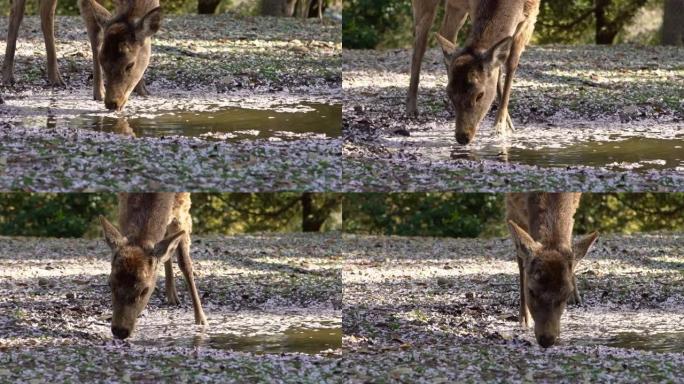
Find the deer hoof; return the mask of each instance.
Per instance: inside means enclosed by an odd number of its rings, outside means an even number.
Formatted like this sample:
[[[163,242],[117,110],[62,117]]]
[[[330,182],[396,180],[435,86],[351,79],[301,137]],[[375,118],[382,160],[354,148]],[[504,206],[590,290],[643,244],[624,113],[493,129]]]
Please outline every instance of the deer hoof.
[[[509,116],[507,116],[504,120],[497,122],[495,126],[495,131],[496,135],[503,137],[511,136],[515,131],[515,129],[511,120]]]
[[[49,82],[51,86],[58,87],[65,87],[66,85],[61,76],[58,72],[57,74],[49,77]]]

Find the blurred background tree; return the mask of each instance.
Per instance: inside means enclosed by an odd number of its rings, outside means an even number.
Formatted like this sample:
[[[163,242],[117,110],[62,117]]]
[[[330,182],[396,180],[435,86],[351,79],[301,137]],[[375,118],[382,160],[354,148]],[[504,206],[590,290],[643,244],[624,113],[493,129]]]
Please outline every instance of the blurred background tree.
[[[344,230],[351,233],[414,236],[485,237],[506,236],[504,194],[414,193],[381,194],[370,193],[368,194],[346,194],[343,202],[344,222]],[[603,233],[626,233],[656,231],[684,231],[684,193],[669,194],[647,193],[645,194],[584,194],[579,208],[575,216],[575,233],[583,233],[598,230]]]
[[[305,2],[308,6],[308,0],[161,0],[161,6],[166,14],[212,14],[228,12],[244,15],[250,15],[295,16],[294,10],[303,8]],[[79,15],[77,0],[57,0],[57,15]],[[342,0],[324,0],[323,10],[330,8],[337,12],[341,12]],[[26,15],[36,15],[38,10],[38,0],[26,0]],[[12,0],[0,0],[0,15],[7,16],[10,10]],[[115,0],[96,0],[110,10],[115,9]],[[317,2],[314,0],[307,17],[318,17]],[[280,12],[274,13],[274,9],[280,9],[284,6],[291,7],[293,12]]]
[[[665,19],[683,17],[682,0],[541,0],[540,13],[536,26],[533,41],[538,44],[556,43],[561,44],[611,44],[628,42],[650,44],[658,44],[660,40],[664,3],[668,2]],[[346,0],[343,12],[343,43],[345,48],[362,49],[385,48],[404,48],[412,46],[412,13],[410,0]],[[439,10],[433,30],[437,31],[438,27],[441,22],[443,9]],[[671,25],[675,28],[684,24],[679,21],[664,26]],[[459,35],[461,43],[467,31]],[[431,44],[435,43],[431,35]]]
[[[342,195],[329,193],[225,193],[219,194],[203,193],[192,195],[193,234],[229,234],[259,232],[311,232],[340,230],[342,222]],[[104,215],[116,223],[117,211],[117,199],[115,194],[74,193],[60,194],[34,193],[2,193],[0,197],[0,235],[11,236],[90,237],[97,237],[100,233],[98,215]]]

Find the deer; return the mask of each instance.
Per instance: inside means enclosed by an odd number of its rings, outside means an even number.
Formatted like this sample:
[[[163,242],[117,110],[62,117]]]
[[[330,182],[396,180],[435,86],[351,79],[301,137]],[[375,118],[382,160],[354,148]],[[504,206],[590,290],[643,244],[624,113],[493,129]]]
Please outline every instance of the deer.
[[[54,31],[54,20],[57,0],[39,0],[41,27],[45,44],[47,59],[47,75],[49,84],[56,86],[64,86],[65,84],[59,71],[57,61]],[[2,79],[3,83],[9,85],[15,83],[14,72],[14,61],[18,36],[18,32],[25,12],[25,6],[26,0],[13,0],[10,12],[8,29],[7,42],[2,70]]]
[[[495,120],[495,133],[502,138],[516,131],[508,111],[513,78],[523,51],[531,37],[539,10],[540,0],[412,0],[414,23],[414,38],[409,87],[406,104],[406,114],[414,117],[417,113],[417,96],[421,66],[427,45],[428,33],[434,21],[438,5],[443,1],[446,6],[445,15],[439,32],[436,37],[442,49],[448,76],[446,92],[456,114],[455,127],[455,138],[460,145],[467,145],[472,141],[480,124],[490,109],[496,96],[498,96],[498,108]],[[464,47],[459,49],[453,42],[469,14],[472,26],[470,34]],[[506,71],[505,82],[502,71],[504,65]]]
[[[119,209],[119,230],[104,217],[100,217],[105,241],[112,251],[111,268],[109,279],[112,295],[112,313],[111,329],[113,336],[118,339],[126,339],[132,334],[136,327],[137,318],[146,306],[156,286],[158,266],[164,263],[165,275],[166,300],[171,306],[180,304],[174,280],[171,256],[175,253],[192,298],[195,323],[199,325],[206,325],[207,321],[201,303],[199,294],[194,281],[192,261],[190,257],[190,235],[192,227],[192,220],[189,212],[191,203],[189,193],[120,193],[118,197]]]
[[[105,107],[109,110],[122,111],[134,89],[139,96],[149,96],[143,76],[149,64],[151,55],[151,37],[160,30],[162,15],[158,0],[119,0],[116,13],[112,16],[108,11],[94,0],[78,0],[81,15],[85,23],[93,57],[93,98],[97,101],[104,101]]]
[[[595,231],[572,242],[573,217],[579,205],[581,193],[517,193],[507,195],[506,200],[507,222],[515,247],[520,277],[520,292],[519,319],[521,327],[526,328],[530,325],[530,314],[534,322],[534,335],[540,347],[547,348],[555,344],[560,335],[560,320],[568,302],[581,304],[575,273],[576,266],[587,254],[599,236]]]

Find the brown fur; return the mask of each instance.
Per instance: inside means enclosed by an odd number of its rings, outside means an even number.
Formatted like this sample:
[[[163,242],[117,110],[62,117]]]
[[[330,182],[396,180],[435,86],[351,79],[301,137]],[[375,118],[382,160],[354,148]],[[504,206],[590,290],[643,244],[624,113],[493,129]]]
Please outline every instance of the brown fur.
[[[447,94],[453,105],[456,113],[456,140],[461,144],[467,144],[473,139],[480,124],[498,94],[500,106],[497,113],[495,126],[498,134],[505,135],[514,130],[508,111],[508,106],[513,77],[518,65],[520,56],[532,34],[539,6],[539,0],[445,0],[446,11],[438,37],[444,51],[449,79]],[[408,116],[417,114],[416,104],[421,64],[426,47],[428,32],[434,20],[439,0],[413,0],[414,22],[414,48],[411,66],[411,77],[406,106]],[[459,30],[464,23],[469,14],[473,25],[466,46],[462,49],[458,50],[453,43]],[[506,75],[504,84],[501,68],[505,63]]]
[[[573,217],[581,197],[581,193],[524,193],[507,195],[507,217],[511,234],[515,243],[520,275],[520,324],[528,327],[530,313],[535,322],[535,335],[540,345],[547,348],[555,343],[560,334],[560,318],[565,308],[566,302],[573,299],[579,303],[580,299],[574,274],[577,264],[587,253],[598,236],[596,232],[588,235],[572,244]]]
[[[106,108],[113,110],[121,110],[126,104],[133,89],[140,95],[148,95],[143,78],[144,73],[149,64],[151,53],[151,36],[160,29],[161,15],[158,0],[120,0],[114,17],[94,0],[79,0],[79,8],[87,29],[93,55],[94,88],[93,95],[95,100],[104,100]]]
[[[192,264],[189,253],[192,224],[190,213],[190,195],[186,193],[148,193],[144,194],[122,193],[119,196],[119,231],[102,217],[102,223],[106,241],[113,251],[112,266],[110,277],[113,310],[112,323],[112,332],[118,338],[126,338],[134,331],[137,317],[146,305],[155,287],[158,267],[162,262],[165,266],[167,300],[172,304],[179,304],[173,276],[171,257],[173,253],[177,253],[178,263],[190,290],[197,324],[206,324],[206,320],[192,274]]]
[[[38,0],[40,7],[41,28],[43,33],[45,43],[47,59],[47,68],[48,80],[51,85],[58,86],[64,86],[64,82],[61,77],[57,63],[54,32],[54,19],[57,0]],[[2,81],[6,84],[14,84],[14,62],[18,32],[24,15],[26,0],[14,0],[10,11],[6,50],[2,70]]]

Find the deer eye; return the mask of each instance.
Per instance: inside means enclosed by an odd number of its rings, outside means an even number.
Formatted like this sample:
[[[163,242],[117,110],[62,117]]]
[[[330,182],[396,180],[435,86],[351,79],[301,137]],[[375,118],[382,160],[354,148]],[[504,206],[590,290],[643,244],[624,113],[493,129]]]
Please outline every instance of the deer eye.
[[[140,294],[139,297],[142,298],[148,293],[149,289],[148,287],[147,287],[143,289]]]
[[[480,92],[476,97],[476,102],[480,102],[480,101],[483,97],[484,96],[484,92]]]
[[[125,71],[128,72],[130,72],[132,69],[135,63],[133,62],[129,63],[125,68]]]

